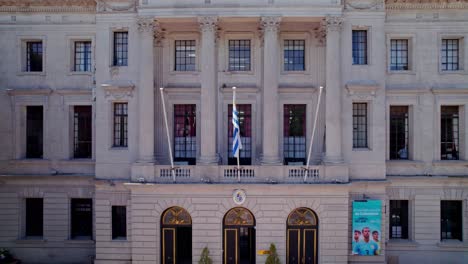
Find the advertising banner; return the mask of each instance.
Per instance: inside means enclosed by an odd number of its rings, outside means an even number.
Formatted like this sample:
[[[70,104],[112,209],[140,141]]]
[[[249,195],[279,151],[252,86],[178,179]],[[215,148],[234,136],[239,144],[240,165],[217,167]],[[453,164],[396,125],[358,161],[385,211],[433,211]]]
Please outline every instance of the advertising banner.
[[[357,200],[353,202],[352,232],[352,255],[358,255],[365,256],[380,255],[381,239],[381,200]]]

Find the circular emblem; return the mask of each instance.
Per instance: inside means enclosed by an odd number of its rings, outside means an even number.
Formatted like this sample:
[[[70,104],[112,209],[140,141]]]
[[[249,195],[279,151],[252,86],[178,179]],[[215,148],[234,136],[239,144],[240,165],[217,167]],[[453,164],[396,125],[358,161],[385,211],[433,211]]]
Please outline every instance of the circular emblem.
[[[233,200],[235,204],[240,205],[244,203],[246,199],[246,194],[244,190],[238,189],[233,191]]]

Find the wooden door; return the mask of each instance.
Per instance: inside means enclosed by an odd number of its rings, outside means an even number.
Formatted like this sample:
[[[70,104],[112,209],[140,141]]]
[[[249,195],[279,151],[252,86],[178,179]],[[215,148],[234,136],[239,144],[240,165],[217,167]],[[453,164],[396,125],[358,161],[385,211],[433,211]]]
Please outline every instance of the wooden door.
[[[237,264],[238,262],[238,254],[237,250],[238,244],[238,230],[236,229],[225,229],[224,242],[224,263],[227,264]]]
[[[175,245],[176,241],[175,236],[175,228],[163,228],[163,251],[162,249],[163,255],[163,264],[176,264],[176,258]]]

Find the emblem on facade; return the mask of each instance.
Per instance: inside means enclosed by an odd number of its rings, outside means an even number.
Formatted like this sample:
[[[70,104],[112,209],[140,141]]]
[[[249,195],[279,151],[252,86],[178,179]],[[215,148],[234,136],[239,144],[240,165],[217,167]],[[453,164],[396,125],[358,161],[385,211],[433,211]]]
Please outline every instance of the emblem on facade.
[[[234,203],[238,205],[242,205],[245,201],[246,199],[246,195],[245,191],[241,189],[236,189],[238,190],[234,190],[233,195],[233,199]]]

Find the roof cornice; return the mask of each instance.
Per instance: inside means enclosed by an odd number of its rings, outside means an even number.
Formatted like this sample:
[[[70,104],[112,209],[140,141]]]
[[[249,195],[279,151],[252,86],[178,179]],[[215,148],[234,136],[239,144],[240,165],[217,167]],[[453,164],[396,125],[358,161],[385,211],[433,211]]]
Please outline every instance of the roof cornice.
[[[411,9],[468,9],[468,0],[385,0],[385,5],[386,9],[392,10]]]
[[[96,0],[0,0],[0,12],[65,12],[96,12]]]

